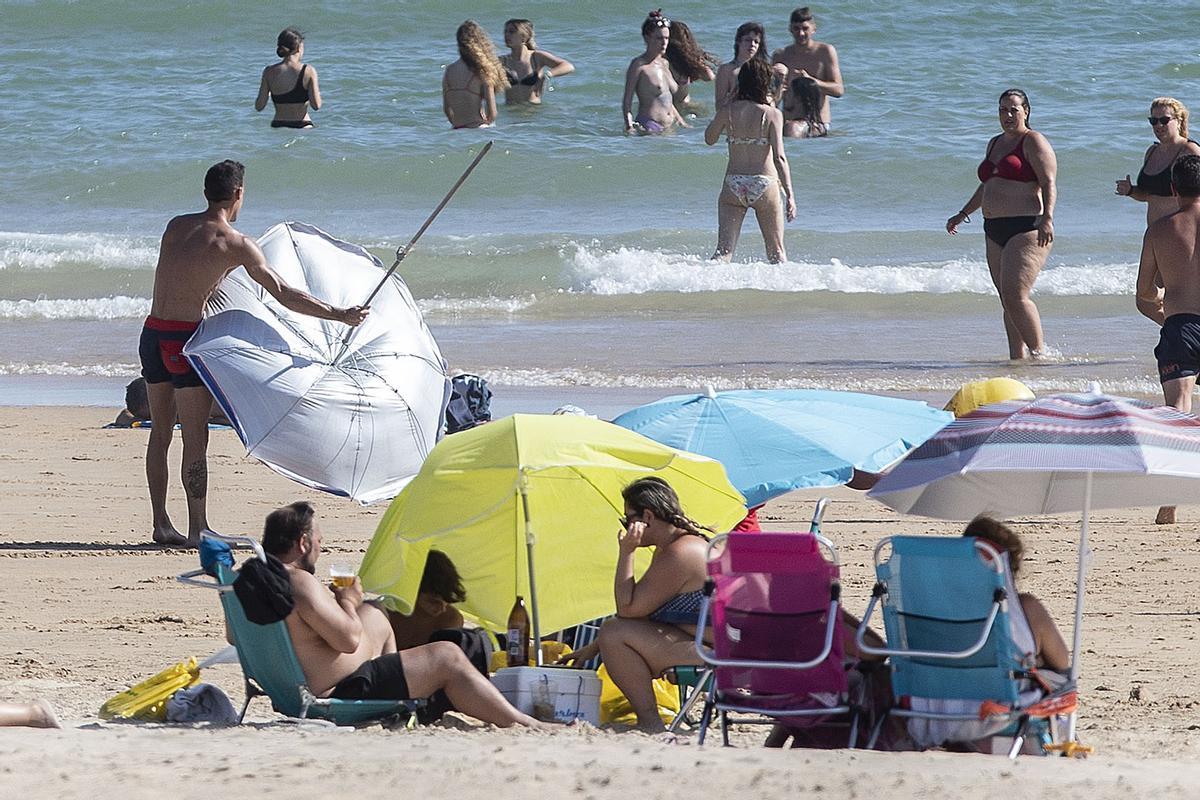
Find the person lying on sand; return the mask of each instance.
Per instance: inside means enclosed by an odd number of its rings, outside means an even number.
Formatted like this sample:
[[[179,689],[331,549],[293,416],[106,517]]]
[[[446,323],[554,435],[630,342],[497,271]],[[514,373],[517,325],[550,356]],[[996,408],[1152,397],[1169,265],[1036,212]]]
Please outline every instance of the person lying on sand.
[[[31,703],[0,703],[0,727],[18,727],[51,728],[57,729],[62,727],[52,707],[48,701],[40,699]]]
[[[125,390],[125,406],[118,414],[111,427],[129,428],[149,422],[151,418],[149,401],[145,378],[137,377],[127,384]],[[230,425],[229,421],[220,406],[213,406],[208,419],[209,424]]]
[[[290,579],[295,606],[285,620],[308,685],[316,696],[350,699],[395,699],[426,698],[442,690],[456,710],[501,727],[522,725],[533,728],[547,727],[511,706],[502,694],[473,666],[459,647],[448,642],[433,642],[397,653],[395,636],[383,610],[364,601],[362,586],[357,576],[349,587],[326,586],[315,578],[316,563],[321,553],[322,534],[311,505],[303,501],[274,510],[266,519],[262,541],[263,549],[285,565]]]

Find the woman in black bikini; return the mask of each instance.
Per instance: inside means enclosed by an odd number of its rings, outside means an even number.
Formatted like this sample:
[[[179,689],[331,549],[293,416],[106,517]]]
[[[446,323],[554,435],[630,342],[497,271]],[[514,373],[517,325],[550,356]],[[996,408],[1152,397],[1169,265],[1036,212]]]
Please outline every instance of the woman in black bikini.
[[[1149,120],[1157,142],[1146,151],[1143,165],[1135,183],[1131,182],[1129,174],[1116,182],[1116,193],[1147,204],[1147,226],[1179,208],[1172,192],[1170,175],[1171,167],[1180,156],[1188,154],[1200,155],[1200,145],[1188,139],[1188,110],[1180,101],[1169,97],[1159,97],[1152,101]]]
[[[1035,281],[1048,257],[1054,237],[1053,216],[1056,200],[1056,156],[1048,140],[1028,126],[1030,107],[1027,96],[1020,89],[1008,89],[999,98],[999,118],[1003,132],[989,142],[984,159],[976,170],[980,185],[961,210],[947,220],[946,229],[951,235],[978,208],[983,211],[987,260],[992,279],[1001,298],[1010,359],[1040,358],[1046,355],[1039,312],[1030,295]]]
[[[504,25],[504,42],[512,52],[500,57],[510,85],[505,91],[505,103],[510,104],[521,103],[540,104],[545,90],[545,72],[551,77],[559,77],[575,71],[572,63],[547,51],[537,49],[533,25],[528,19],[509,19]]]
[[[454,129],[488,127],[495,122],[497,116],[496,91],[509,88],[509,80],[489,38],[482,28],[472,20],[467,20],[457,29],[456,38],[460,59],[446,67],[442,81],[443,111]]]
[[[258,97],[255,102],[255,111],[263,111],[269,98],[274,104],[275,112],[271,128],[307,128],[315,126],[308,114],[309,105],[314,110],[319,110],[322,104],[316,67],[302,63],[304,51],[304,36],[299,30],[290,27],[283,30],[277,38],[277,53],[281,59],[280,63],[268,66],[263,70]]]
[[[694,637],[706,574],[707,541],[702,528],[683,513],[677,494],[664,479],[651,476],[634,481],[623,490],[624,512],[618,537],[619,551],[614,582],[616,616],[603,622],[596,642],[564,657],[559,663],[590,660],[598,650],[614,683],[625,694],[637,716],[639,729],[652,733],[666,730],[658,711],[651,681],[672,666],[702,664],[694,648]],[[634,555],[640,547],[655,547],[649,566],[640,580],[634,579]]]

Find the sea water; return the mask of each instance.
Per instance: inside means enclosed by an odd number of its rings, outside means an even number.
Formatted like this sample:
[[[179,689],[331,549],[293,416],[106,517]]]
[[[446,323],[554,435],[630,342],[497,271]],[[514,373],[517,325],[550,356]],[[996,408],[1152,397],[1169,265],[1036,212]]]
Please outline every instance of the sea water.
[[[1113,194],[1113,181],[1137,170],[1152,136],[1146,120],[1150,98],[1170,94],[1200,109],[1197,6],[1170,2],[935,2],[909,6],[862,0],[815,6],[819,38],[838,47],[847,94],[831,102],[835,131],[828,139],[786,142],[800,214],[787,228],[788,263],[769,266],[751,214],[732,264],[710,263],[725,149],[704,146],[702,133],[712,108],[711,84],[693,87],[701,106],[690,128],[662,138],[622,136],[620,106],[625,67],[642,49],[639,27],[647,9],[631,3],[477,2],[138,3],[114,0],[11,2],[0,2],[0,404],[118,403],[122,384],[137,373],[136,338],[148,307],[159,235],[171,215],[201,208],[204,169],[225,157],[246,163],[246,203],[237,227],[255,237],[281,219],[301,220],[372,249],[387,264],[487,140],[496,146],[401,267],[452,367],[479,372],[530,407],[583,399],[612,414],[623,404],[699,387],[828,387],[944,399],[964,380],[1010,374],[1039,391],[1082,389],[1093,378],[1112,392],[1157,395],[1152,351],[1158,329],[1134,311],[1132,295],[1145,206]],[[1054,144],[1059,164],[1055,247],[1035,290],[1048,341],[1062,356],[1033,366],[1008,363],[998,301],[988,276],[979,218],[951,238],[942,227],[977,187],[973,169],[997,131],[997,96],[1012,85],[1029,92],[1033,125]],[[464,18],[475,18],[501,43],[503,21],[512,15],[533,19],[539,46],[574,62],[576,73],[554,80],[541,108],[505,108],[489,131],[450,131],[440,107],[440,72],[455,57],[454,32]],[[252,110],[262,68],[274,60],[274,36],[289,24],[306,31],[306,60],[318,68],[325,103],[309,131],[269,129],[270,113]],[[663,8],[667,16],[686,20],[705,49],[728,61],[737,24],[762,20],[771,49],[788,44],[786,4],[705,2]]]

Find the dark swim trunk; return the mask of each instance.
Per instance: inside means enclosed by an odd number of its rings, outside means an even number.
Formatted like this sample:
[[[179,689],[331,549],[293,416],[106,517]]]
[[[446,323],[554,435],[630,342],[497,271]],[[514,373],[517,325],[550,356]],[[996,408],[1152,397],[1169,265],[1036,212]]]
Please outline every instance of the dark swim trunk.
[[[199,326],[199,322],[165,320],[148,315],[140,336],[139,353],[143,376],[148,384],[171,382],[176,389],[203,386],[202,381],[182,353],[183,346]]]
[[[400,653],[390,653],[365,662],[359,668],[336,684],[330,693],[331,697],[342,699],[364,699],[405,700],[410,699],[409,691],[402,664]]]
[[[272,120],[270,124],[271,128],[279,128],[302,129],[315,127],[315,124],[310,120],[287,121],[283,120]]]
[[[1010,239],[1019,234],[1037,230],[1038,216],[1015,216],[1009,217],[985,218],[983,224],[985,236],[1003,248]]]
[[[1200,315],[1187,313],[1171,315],[1165,321],[1160,334],[1160,341],[1153,351],[1158,363],[1160,383],[1200,374]]]

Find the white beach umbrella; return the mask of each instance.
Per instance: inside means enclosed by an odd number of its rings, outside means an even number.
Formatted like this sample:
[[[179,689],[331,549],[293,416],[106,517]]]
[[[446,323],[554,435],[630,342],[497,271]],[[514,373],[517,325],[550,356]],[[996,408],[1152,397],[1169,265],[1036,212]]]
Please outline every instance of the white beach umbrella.
[[[1188,414],[1126,398],[1105,396],[1094,383],[1090,393],[1053,395],[1030,401],[1011,401],[985,406],[949,424],[905,457],[870,491],[870,496],[899,511],[944,519],[969,519],[982,512],[999,517],[1082,511],[1071,671],[1072,681],[1078,676],[1089,518],[1091,508],[1120,508],[1193,502],[1200,487],[1200,419]]]
[[[357,328],[288,311],[240,268],[232,272],[219,287],[219,311],[206,318],[183,350],[228,417],[250,454],[278,472],[305,485],[352,498],[364,504],[393,498],[413,476],[439,437],[450,389],[447,366],[407,287],[396,273],[387,279],[371,302],[371,315]],[[362,247],[339,240],[308,224],[289,222],[272,226],[259,241],[269,263],[284,281],[338,307],[362,304],[385,276],[382,263]]]

